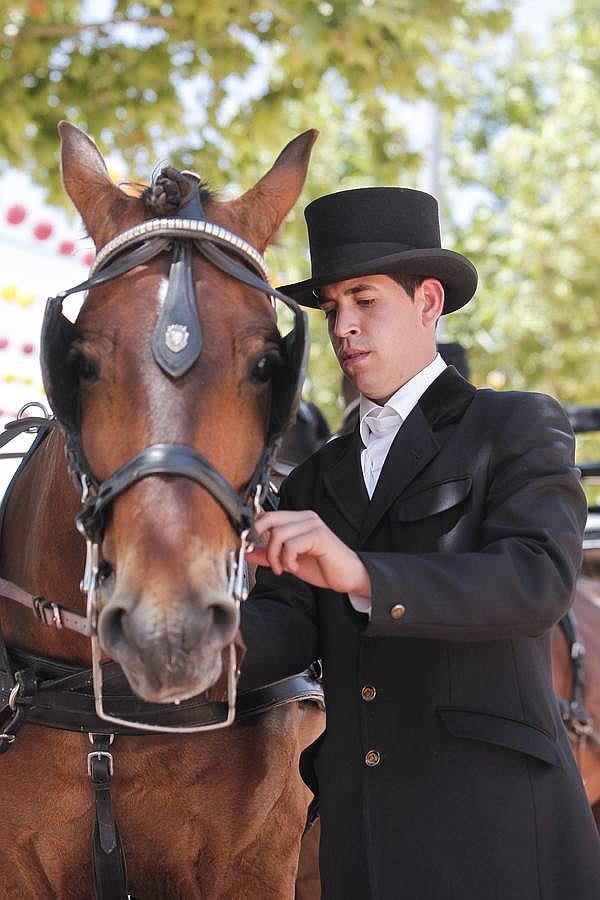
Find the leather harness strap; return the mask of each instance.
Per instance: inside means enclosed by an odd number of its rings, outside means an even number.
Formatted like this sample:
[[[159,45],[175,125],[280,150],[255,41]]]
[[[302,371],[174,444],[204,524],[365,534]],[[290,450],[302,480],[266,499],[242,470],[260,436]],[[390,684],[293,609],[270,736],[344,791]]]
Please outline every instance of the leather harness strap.
[[[113,739],[112,735],[102,734],[89,734],[93,749],[88,753],[87,762],[88,773],[94,793],[95,803],[95,818],[92,831],[92,865],[96,900],[128,900],[127,879],[125,856],[118,828],[115,821],[112,807],[111,780],[113,773],[113,757],[109,749]]]
[[[11,647],[9,653],[14,674],[22,679],[27,672],[28,684],[15,691],[13,676],[6,672],[0,672],[0,716],[22,709],[19,725],[27,723],[77,732],[101,732],[116,735],[139,735],[147,733],[132,726],[107,724],[96,715],[91,670],[85,667],[63,664],[49,658]],[[130,689],[119,665],[111,660],[102,664],[106,697],[112,711],[121,718],[143,715],[145,720],[153,724],[170,725],[174,722],[188,726],[209,724],[221,718],[224,702],[209,699],[209,692],[174,704],[149,703],[140,699]],[[313,668],[294,676],[238,694],[236,705],[236,718],[247,718],[292,701],[311,701],[324,708],[319,672]]]
[[[90,636],[90,629],[86,617],[72,610],[39,595],[34,595],[26,591],[7,579],[0,578],[0,598],[12,600],[34,611],[37,617],[45,624],[60,628],[67,628],[75,631],[84,636]]]
[[[592,717],[584,705],[585,687],[585,646],[578,629],[574,612],[571,610],[560,620],[559,625],[568,645],[571,664],[572,680],[571,695],[569,699],[558,696],[558,700],[562,718],[571,739],[577,743],[578,753],[582,750],[586,742],[590,742],[596,749],[600,750],[600,736],[595,732]]]

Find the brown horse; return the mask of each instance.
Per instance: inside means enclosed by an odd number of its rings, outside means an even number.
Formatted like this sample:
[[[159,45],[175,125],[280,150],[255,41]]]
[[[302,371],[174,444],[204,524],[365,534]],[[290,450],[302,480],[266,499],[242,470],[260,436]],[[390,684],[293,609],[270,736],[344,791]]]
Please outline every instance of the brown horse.
[[[222,729],[186,733],[198,725],[196,705],[227,715],[234,693],[241,557],[232,562],[232,551],[248,542],[253,500],[268,468],[264,445],[271,449],[289,414],[301,365],[297,349],[279,334],[261,255],[302,190],[315,131],[292,140],[259,183],[236,201],[219,202],[191,175],[169,170],[155,187],[133,198],[112,184],[97,146],[73,125],[61,123],[63,182],[99,252],[75,325],[62,318],[60,294],[47,314],[43,349],[46,386],[61,426],[52,428],[16,481],[5,510],[0,551],[0,576],[21,591],[21,604],[5,598],[0,601],[0,627],[12,657],[4,664],[0,813],[2,896],[24,900],[107,898],[238,900],[292,897],[308,795],[298,776],[298,755],[322,728],[322,713],[313,703],[287,702]],[[128,864],[127,890],[94,886],[89,840],[96,808],[96,837],[107,857],[113,852],[115,835],[107,786]],[[79,526],[87,538],[87,615],[79,591],[86,548],[73,523],[81,501],[65,466],[65,443],[71,472],[86,498]],[[184,733],[141,734],[151,723],[183,729]],[[114,725],[131,706],[136,726]],[[59,696],[61,709],[44,709],[44,696]],[[20,669],[6,703],[7,677]],[[100,805],[86,776],[86,759]],[[35,693],[41,681],[55,692]],[[92,701],[88,668],[94,663]],[[52,715],[58,715],[58,727],[47,727]],[[104,734],[117,734],[111,749]],[[26,724],[13,723],[21,712]]]
[[[600,831],[600,549],[586,549],[584,553],[582,575],[578,581],[575,593],[573,609],[580,638],[585,650],[583,662],[584,686],[582,702],[589,717],[590,734],[578,736],[571,734],[572,748],[583,778],[588,798]],[[552,658],[555,691],[559,697],[570,699],[573,695],[573,666],[567,641],[561,629],[556,627],[553,634]]]

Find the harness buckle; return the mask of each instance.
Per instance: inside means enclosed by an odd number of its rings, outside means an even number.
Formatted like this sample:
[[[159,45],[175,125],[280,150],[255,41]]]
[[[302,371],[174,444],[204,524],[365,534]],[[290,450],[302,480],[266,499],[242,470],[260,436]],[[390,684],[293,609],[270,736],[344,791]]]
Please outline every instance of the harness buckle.
[[[575,703],[570,705],[570,716],[569,723],[577,737],[583,738],[593,733],[593,722],[586,709],[578,703]]]
[[[87,756],[87,769],[89,778],[93,778],[92,765],[94,759],[100,760],[104,757],[108,762],[109,776],[112,777],[114,773],[113,756],[108,750],[99,749],[103,746],[110,746],[114,740],[114,733],[104,734],[88,733],[89,742],[96,748],[89,752]]]
[[[87,769],[89,778],[93,777],[92,772],[92,763],[94,759],[100,760],[104,758],[108,760],[109,775],[112,777],[114,773],[113,756],[109,751],[94,750],[87,754]]]
[[[16,739],[16,735],[8,733],[0,733],[0,741],[6,742],[7,745],[13,744]]]
[[[47,599],[42,596],[33,597],[33,608],[35,613],[42,623],[48,626],[52,626],[62,630],[63,624],[60,607],[53,601]]]
[[[22,684],[18,681],[13,687],[10,692],[8,702],[9,707],[12,712],[16,712],[17,703],[17,699],[22,689]]]

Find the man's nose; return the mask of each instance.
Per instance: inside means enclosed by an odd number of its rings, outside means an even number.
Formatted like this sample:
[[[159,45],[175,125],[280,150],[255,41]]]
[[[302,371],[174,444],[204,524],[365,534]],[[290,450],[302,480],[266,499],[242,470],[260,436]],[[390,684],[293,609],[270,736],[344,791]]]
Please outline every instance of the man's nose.
[[[357,334],[359,330],[356,319],[351,310],[338,309],[336,313],[333,332],[336,337],[341,338],[354,334]]]

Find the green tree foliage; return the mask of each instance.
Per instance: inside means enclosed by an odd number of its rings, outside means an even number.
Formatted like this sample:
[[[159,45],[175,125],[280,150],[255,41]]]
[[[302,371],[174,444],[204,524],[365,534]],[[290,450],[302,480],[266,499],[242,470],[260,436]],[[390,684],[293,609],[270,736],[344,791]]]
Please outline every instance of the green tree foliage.
[[[66,116],[102,141],[104,150],[117,149],[133,167],[149,171],[159,156],[167,153],[174,163],[197,164],[199,154],[208,173],[224,172],[227,181],[246,183],[297,130],[343,123],[348,146],[339,149],[344,165],[335,167],[341,177],[362,176],[375,165],[383,177],[397,174],[398,163],[406,163],[407,142],[385,105],[389,91],[409,102],[434,92],[442,98],[446,90],[436,77],[437,56],[460,34],[471,40],[482,31],[497,30],[507,25],[506,3],[486,11],[474,0],[343,0],[339,2],[308,0],[231,0],[219,3],[199,3],[195,0],[81,3],[76,0],[20,0],[5,5],[2,21],[4,45],[0,54],[0,81],[6,115],[0,123],[0,144],[6,162],[31,170],[39,181],[56,187],[56,122]],[[242,87],[247,97],[236,101]]]
[[[0,162],[24,169],[48,189],[49,200],[66,202],[59,183],[56,123],[66,117],[93,135],[105,153],[119,155],[131,180],[148,180],[156,164],[163,160],[195,170],[227,196],[252,184],[291,137],[310,126],[321,131],[303,201],[335,189],[374,183],[414,185],[421,164],[422,134],[398,110],[399,101],[405,104],[428,98],[449,109],[459,109],[462,101],[447,82],[441,61],[447,56],[457,59],[456,46],[470,47],[509,26],[511,0],[483,3],[476,0],[224,0],[210,3],[187,0],[131,2],[124,0],[15,0],[0,7],[3,42],[0,51],[0,80],[5,114],[0,119]],[[306,274],[305,234],[300,204],[282,235],[282,247],[269,257],[276,282],[294,281]],[[325,405],[329,418],[338,418],[339,373],[326,353],[323,327],[316,313],[311,368],[314,399]]]
[[[459,73],[453,84],[468,101],[461,114],[447,120],[447,144],[453,146],[448,211],[461,219],[460,197],[474,203],[466,222],[454,222],[460,248],[478,265],[481,281],[475,301],[464,314],[448,317],[448,333],[468,344],[476,381],[506,388],[524,388],[548,392],[567,404],[600,404],[598,249],[600,242],[600,67],[597,50],[600,39],[600,20],[593,0],[578,0],[571,15],[558,23],[544,52],[537,51],[522,38],[488,47],[487,53],[472,52],[470,69]],[[600,440],[581,437],[581,458],[600,457]]]

